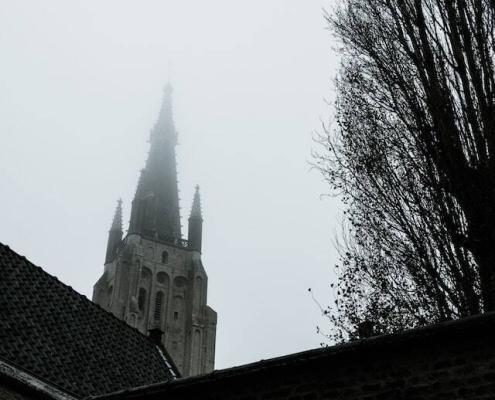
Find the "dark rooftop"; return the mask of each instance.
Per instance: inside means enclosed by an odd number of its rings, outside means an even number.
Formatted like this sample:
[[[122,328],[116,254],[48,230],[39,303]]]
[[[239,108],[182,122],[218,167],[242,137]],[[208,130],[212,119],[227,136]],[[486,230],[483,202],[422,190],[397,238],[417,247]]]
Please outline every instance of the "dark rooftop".
[[[12,365],[78,398],[103,394],[129,388],[173,380],[174,372],[166,355],[145,336],[44,271],[13,251],[8,247],[0,243],[0,360]]]
[[[274,371],[294,367],[315,371],[322,368],[328,368],[332,361],[339,364],[347,358],[357,356],[360,363],[364,357],[369,356],[379,359],[386,354],[399,354],[407,348],[421,348],[427,344],[440,347],[444,346],[446,342],[461,342],[467,339],[477,342],[479,336],[492,337],[495,333],[495,312],[490,312],[457,320],[444,322],[393,334],[381,335],[329,347],[324,347],[292,354],[225,369],[202,375],[178,379],[173,381],[123,390],[101,396],[94,397],[93,400],[165,399],[176,391],[186,387],[191,388],[195,386],[201,387],[200,391],[208,390],[205,385],[216,382],[221,382],[226,386],[233,385],[233,379],[245,376],[253,376],[261,374],[272,376]],[[315,368],[313,363],[319,363],[320,367]]]

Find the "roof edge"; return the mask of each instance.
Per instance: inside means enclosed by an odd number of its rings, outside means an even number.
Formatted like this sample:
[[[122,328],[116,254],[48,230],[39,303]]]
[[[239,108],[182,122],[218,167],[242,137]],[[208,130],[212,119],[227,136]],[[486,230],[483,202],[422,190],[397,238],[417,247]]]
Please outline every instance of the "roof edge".
[[[495,312],[491,312],[467,317],[461,319],[442,322],[396,333],[377,336],[345,343],[329,347],[325,347],[299,352],[242,365],[214,371],[210,373],[191,377],[177,379],[172,381],[123,390],[105,395],[91,397],[91,399],[116,399],[123,395],[133,398],[144,393],[149,394],[167,391],[177,387],[194,385],[257,372],[270,368],[285,367],[301,362],[315,361],[347,354],[355,354],[359,352],[371,351],[386,346],[392,346],[407,342],[441,336],[456,337],[467,330],[489,334],[495,332]]]
[[[28,388],[28,390],[42,395],[45,399],[64,400],[77,400],[77,398],[70,394],[65,392],[49,383],[40,379],[36,376],[22,370],[17,367],[2,360],[0,360],[0,375],[1,375],[14,382]]]

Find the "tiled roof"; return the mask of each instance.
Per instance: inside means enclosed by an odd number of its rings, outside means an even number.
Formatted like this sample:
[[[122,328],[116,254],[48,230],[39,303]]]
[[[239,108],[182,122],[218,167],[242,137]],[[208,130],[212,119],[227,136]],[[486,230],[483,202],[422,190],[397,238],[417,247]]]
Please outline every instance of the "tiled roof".
[[[171,380],[173,373],[162,352],[146,337],[58,280],[13,251],[8,247],[0,243],[0,359],[13,365],[79,398]]]

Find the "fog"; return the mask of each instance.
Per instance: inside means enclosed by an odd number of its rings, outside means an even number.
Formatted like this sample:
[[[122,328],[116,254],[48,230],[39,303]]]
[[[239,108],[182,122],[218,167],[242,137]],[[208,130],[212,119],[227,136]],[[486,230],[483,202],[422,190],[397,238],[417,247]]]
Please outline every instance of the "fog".
[[[330,191],[319,173],[310,167],[314,131],[331,116],[332,82],[338,63],[330,34],[326,29],[322,7],[330,7],[332,2],[315,0],[103,1],[50,0],[46,1],[0,0],[0,240],[91,299],[93,285],[102,273],[107,236],[117,199],[122,196],[126,229],[139,171],[144,165],[148,149],[147,137],[158,115],[163,87],[170,80],[174,89],[174,117],[180,140],[177,151],[183,226],[185,230],[195,185],[200,184],[204,219],[203,262],[209,277],[208,302],[218,313],[216,369],[317,347],[323,339],[316,332],[316,325],[322,322],[319,310],[307,291],[310,286],[323,303],[330,301],[329,288],[337,256],[332,241],[339,228],[339,201],[321,195]]]

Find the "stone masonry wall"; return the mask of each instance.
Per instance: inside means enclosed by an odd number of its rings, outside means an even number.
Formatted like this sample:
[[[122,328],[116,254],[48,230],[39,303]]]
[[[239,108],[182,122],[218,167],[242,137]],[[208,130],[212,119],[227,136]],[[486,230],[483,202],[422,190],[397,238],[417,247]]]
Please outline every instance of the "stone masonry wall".
[[[195,399],[208,400],[248,400],[269,399],[310,400],[333,399],[373,400],[488,399],[495,399],[495,314],[491,313],[462,320],[440,324],[399,334],[382,336],[358,341],[344,345],[314,350],[215,372],[203,376],[181,379],[168,383],[117,393],[104,399],[177,400]]]

